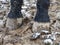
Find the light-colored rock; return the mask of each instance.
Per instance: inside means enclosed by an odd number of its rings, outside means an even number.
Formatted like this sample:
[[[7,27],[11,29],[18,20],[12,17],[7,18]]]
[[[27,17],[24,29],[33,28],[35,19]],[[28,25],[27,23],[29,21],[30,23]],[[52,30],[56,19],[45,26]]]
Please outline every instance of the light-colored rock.
[[[0,27],[4,27],[5,21],[4,20],[0,20]]]
[[[36,32],[38,33],[34,33],[31,37],[32,40],[37,39],[40,35],[40,33]]]
[[[57,7],[57,4],[53,4],[52,8],[51,6],[51,11],[56,11]]]
[[[56,18],[58,19],[56,20],[60,20],[60,12],[57,12]]]
[[[3,5],[0,5],[0,9],[4,7]]]
[[[8,3],[7,0],[1,0],[3,4],[4,3]]]
[[[44,40],[44,42],[45,44],[50,43],[50,45],[53,45],[53,41],[51,39],[48,39]]]
[[[48,33],[50,32],[46,30],[41,30],[41,32]]]
[[[53,32],[52,31],[51,38],[53,41],[56,40],[56,34]]]
[[[18,18],[17,21],[18,24],[21,25],[23,20],[22,18]]]
[[[10,41],[12,40],[12,39],[11,35],[6,35],[4,38],[4,44],[5,44]]]
[[[56,22],[53,26],[55,29],[55,31],[58,30],[56,31],[60,30],[60,21],[56,21]]]

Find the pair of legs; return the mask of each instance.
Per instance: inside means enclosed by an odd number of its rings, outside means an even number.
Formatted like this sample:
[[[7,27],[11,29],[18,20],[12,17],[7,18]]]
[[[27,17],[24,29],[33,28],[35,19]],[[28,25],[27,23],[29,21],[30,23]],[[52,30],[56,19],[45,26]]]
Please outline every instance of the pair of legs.
[[[6,27],[10,30],[18,29],[17,28],[17,18],[21,18],[20,17],[22,18],[23,17],[21,13],[21,7],[23,3],[23,0],[10,0],[11,4],[11,8],[7,18],[7,22]]]
[[[43,22],[49,22],[50,21],[49,18],[48,13],[48,9],[50,4],[50,0],[37,0],[37,5],[36,3],[37,7],[37,10],[36,15],[34,19],[35,22],[40,22],[38,23]],[[23,3],[23,0],[11,0],[11,9],[9,15],[8,13],[8,17],[11,21],[12,19],[16,21],[16,19],[22,17],[21,11],[21,7]],[[9,22],[9,21],[8,20],[8,22]],[[12,25],[12,24],[11,23],[11,25]]]

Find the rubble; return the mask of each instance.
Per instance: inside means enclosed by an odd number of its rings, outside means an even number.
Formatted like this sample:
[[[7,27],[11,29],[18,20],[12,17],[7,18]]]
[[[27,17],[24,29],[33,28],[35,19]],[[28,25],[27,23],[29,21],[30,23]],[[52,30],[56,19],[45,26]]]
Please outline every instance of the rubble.
[[[5,4],[6,3],[8,3],[8,1],[6,0],[0,0],[1,2]]]
[[[56,35],[60,35],[60,32],[55,32]]]
[[[38,32],[33,34],[31,37],[31,39],[38,39],[36,38],[41,37],[43,39],[50,39],[54,41],[55,39],[56,41],[56,34],[57,36],[58,32],[53,33],[55,32],[50,33],[50,32],[45,30],[41,30],[41,32],[39,34]]]
[[[7,43],[12,40],[12,39],[11,35],[6,35],[3,40],[4,40],[4,43]]]
[[[60,20],[60,12],[58,12],[56,17],[59,22]]]
[[[44,42],[45,44],[50,43],[50,45],[53,45],[53,41],[51,39],[48,39],[44,40]]]
[[[4,20],[0,20],[0,27],[4,27],[5,23],[5,21]]]
[[[40,38],[40,33],[36,32],[38,33],[34,33],[30,38],[32,40],[34,40],[38,38],[39,36]]]
[[[41,30],[41,32],[47,33],[51,33],[49,31],[45,30]]]
[[[56,40],[56,34],[53,32],[52,31],[51,38],[53,41]]]

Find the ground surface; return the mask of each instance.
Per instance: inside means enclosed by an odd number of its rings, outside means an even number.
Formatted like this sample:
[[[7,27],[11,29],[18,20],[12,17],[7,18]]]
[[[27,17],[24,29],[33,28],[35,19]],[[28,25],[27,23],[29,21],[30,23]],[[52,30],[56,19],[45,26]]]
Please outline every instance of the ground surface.
[[[8,30],[5,28],[5,25],[6,25],[6,17],[8,14],[10,9],[10,3],[7,4],[3,4],[0,2],[0,5],[3,5],[2,7],[6,7],[4,9],[0,9],[0,20],[5,20],[4,22],[5,22],[5,23],[2,23],[0,24],[0,27],[3,27],[3,28],[0,28],[0,45],[44,45],[43,40],[41,38],[39,38],[37,40],[30,40],[29,36],[30,37],[30,35],[32,35],[32,31],[31,28],[28,28],[29,27],[29,25],[27,26],[25,23],[22,27],[20,27],[17,30]],[[51,3],[49,8],[49,13],[48,13],[50,17],[50,23],[49,24],[48,23],[45,23],[43,24],[42,22],[41,25],[44,25],[42,27],[41,26],[39,31],[43,28],[52,32],[53,31],[57,32],[57,31],[60,32],[60,21],[56,19],[56,18],[58,14],[57,13],[59,13],[59,15],[60,15],[60,0],[50,0],[51,1]],[[33,10],[31,9],[25,12],[31,11],[30,14],[32,14],[32,12],[35,14],[34,12],[36,12],[36,7]],[[53,42],[56,43],[60,42],[60,35],[58,35],[56,41]],[[56,26],[55,23],[58,25]],[[31,17],[29,19],[31,19]],[[29,13],[26,13],[29,14]],[[35,2],[35,3],[37,3]],[[1,17],[3,17],[1,18]],[[24,26],[24,25],[26,25]],[[26,7],[27,7],[27,6]],[[24,13],[23,13],[24,14]],[[29,17],[29,16],[28,16]],[[59,17],[60,17],[60,16]],[[20,20],[20,19],[19,19]],[[29,22],[28,22],[29,23]],[[57,23],[56,22],[57,22]],[[2,24],[2,25],[1,25]],[[5,25],[4,24],[5,24]],[[28,28],[28,29],[27,28]]]

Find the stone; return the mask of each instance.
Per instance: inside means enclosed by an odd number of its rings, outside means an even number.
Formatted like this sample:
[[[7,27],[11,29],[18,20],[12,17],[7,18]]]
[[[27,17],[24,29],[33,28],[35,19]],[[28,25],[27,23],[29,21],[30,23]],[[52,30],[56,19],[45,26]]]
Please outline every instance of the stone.
[[[59,30],[60,28],[60,21],[56,21],[56,23],[52,26],[56,29],[54,30]]]
[[[33,16],[31,14],[30,11],[27,11],[25,14],[25,17],[30,18]]]
[[[22,25],[22,23],[23,19],[21,18],[17,18],[18,27]]]
[[[38,38],[39,36],[40,38],[40,33],[36,32],[38,33],[34,33],[30,38],[32,40],[34,40]]]
[[[57,4],[53,4],[52,8],[51,6],[51,11],[56,11],[57,7]]]
[[[45,39],[44,42],[46,44],[50,43],[52,45],[53,43],[54,42],[50,39]]]
[[[25,6],[22,6],[22,9],[27,9],[29,7]]]
[[[24,5],[30,6],[28,5],[30,5],[29,2],[31,1],[25,0],[24,1]]]
[[[56,36],[54,35],[52,35],[51,38],[54,42],[56,40]]]
[[[4,5],[0,5],[0,10],[4,8]]]
[[[49,31],[45,30],[41,30],[41,32],[47,33],[51,33]]]
[[[6,1],[8,0],[2,0],[2,4],[3,2],[4,4],[9,2]]]
[[[12,39],[11,35],[7,35],[2,39],[4,40],[4,44],[8,43],[9,41],[10,43]]]
[[[60,12],[58,12],[56,17],[58,21],[59,19],[60,21]]]
[[[4,27],[5,21],[4,20],[0,20],[0,27]]]
[[[60,32],[55,32],[56,35],[60,35]]]

